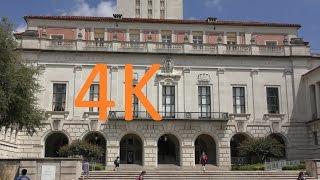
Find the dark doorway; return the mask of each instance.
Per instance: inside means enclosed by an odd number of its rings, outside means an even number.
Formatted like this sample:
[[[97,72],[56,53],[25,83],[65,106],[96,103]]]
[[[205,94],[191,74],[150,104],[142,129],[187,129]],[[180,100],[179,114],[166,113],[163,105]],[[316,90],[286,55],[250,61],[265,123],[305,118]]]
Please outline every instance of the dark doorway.
[[[60,132],[54,132],[46,138],[45,143],[45,157],[59,157],[58,152],[60,148],[68,144],[69,142],[68,137],[64,134]]]
[[[180,149],[179,140],[174,136],[170,134],[166,134],[166,135],[161,136],[158,141],[158,164],[171,164],[180,165]]]
[[[247,158],[240,155],[240,146],[244,141],[248,140],[249,137],[243,134],[235,134],[231,139],[230,143],[231,157],[231,163],[234,164],[244,164],[248,163],[248,159]]]
[[[142,165],[142,156],[143,144],[140,137],[134,134],[128,134],[123,137],[120,142],[120,163],[125,164],[135,164]]]
[[[93,132],[88,134],[84,137],[84,139],[85,141],[93,145],[100,146],[98,147],[102,148],[103,153],[101,157],[97,159],[93,160],[97,163],[101,163],[99,164],[105,165],[106,161],[106,141],[104,137],[104,136],[97,132]]]
[[[198,136],[198,137],[195,142],[195,164],[199,164],[200,162],[200,158],[203,152],[204,152],[207,154],[208,158],[208,164],[211,164],[216,165],[216,144],[214,140],[211,136],[203,134],[203,135]]]

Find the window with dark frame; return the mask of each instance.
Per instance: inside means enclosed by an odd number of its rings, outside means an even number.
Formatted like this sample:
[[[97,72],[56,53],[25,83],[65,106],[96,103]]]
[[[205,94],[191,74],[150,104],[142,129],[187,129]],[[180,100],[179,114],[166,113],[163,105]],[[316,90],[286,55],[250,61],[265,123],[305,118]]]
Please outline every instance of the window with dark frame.
[[[244,114],[246,113],[245,96],[245,88],[243,87],[233,87],[233,112],[236,114]]]
[[[134,118],[138,118],[139,116],[139,102],[138,98],[134,93],[133,95],[133,116]]]
[[[210,86],[199,86],[198,89],[198,98],[200,118],[210,118],[211,116],[211,90]]]
[[[319,145],[318,137],[318,133],[316,131],[314,132],[313,133],[314,143],[315,145]]]
[[[90,86],[89,97],[89,101],[99,101],[99,84],[93,84]],[[95,107],[90,107],[89,110],[89,112],[99,112],[99,108]]]
[[[175,118],[175,86],[163,86],[162,95],[163,114],[164,117],[167,118]]]
[[[66,84],[62,83],[54,83],[53,86],[53,95],[52,110],[55,111],[65,111],[66,97]]]
[[[279,109],[279,91],[277,87],[268,87],[266,88],[267,94],[267,105],[268,113],[271,114],[279,114],[280,110]]]

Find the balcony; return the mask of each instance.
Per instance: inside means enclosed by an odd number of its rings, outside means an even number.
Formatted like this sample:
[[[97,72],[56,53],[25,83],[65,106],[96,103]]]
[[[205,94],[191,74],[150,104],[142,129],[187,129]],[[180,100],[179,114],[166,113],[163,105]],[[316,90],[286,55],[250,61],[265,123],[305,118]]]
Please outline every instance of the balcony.
[[[207,121],[228,121],[229,119],[228,113],[220,112],[203,113],[197,112],[175,112],[171,113],[167,112],[158,112],[162,117],[163,120],[188,120]],[[147,112],[143,111],[138,111],[140,112],[134,112],[133,115],[133,119],[138,120],[152,120],[152,119]],[[118,119],[123,120],[125,116],[125,112],[123,111],[110,111],[109,114],[109,119]]]
[[[110,52],[123,52],[140,53],[175,54],[189,54],[224,55],[231,55],[235,56],[240,55],[269,56],[309,56],[311,55],[309,46],[303,45],[268,46],[254,45],[238,45],[216,44],[203,44],[181,43],[172,43],[150,42],[130,42],[108,41],[95,41],[73,40],[54,40],[50,39],[28,38],[18,39],[18,48],[23,49],[51,50],[68,51],[77,51]]]

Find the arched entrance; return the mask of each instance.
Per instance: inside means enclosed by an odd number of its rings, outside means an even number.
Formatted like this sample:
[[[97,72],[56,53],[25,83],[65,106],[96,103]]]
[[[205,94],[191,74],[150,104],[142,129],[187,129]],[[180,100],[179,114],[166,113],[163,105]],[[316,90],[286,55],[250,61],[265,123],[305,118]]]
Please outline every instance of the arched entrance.
[[[101,157],[95,160],[96,163],[99,163],[105,165],[106,161],[106,141],[104,137],[101,133],[95,132],[91,132],[84,137],[84,141],[85,141],[93,145],[99,146],[102,150],[103,152]]]
[[[120,163],[123,164],[135,164],[142,165],[143,144],[141,138],[138,136],[134,134],[127,134],[121,139],[120,144]]]
[[[180,165],[180,144],[178,139],[173,135],[169,134],[165,134],[158,139],[158,164],[171,164]]]
[[[278,142],[283,146],[282,151],[281,155],[282,154],[279,158],[280,159],[286,159],[286,143],[283,136],[280,134],[272,133],[274,134],[271,134],[267,137],[274,139]]]
[[[249,161],[245,158],[247,157],[242,157],[240,154],[240,145],[245,141],[249,139],[250,137],[244,134],[236,134],[231,138],[230,143],[231,162],[233,164],[245,164]]]
[[[59,157],[59,156],[58,152],[60,148],[68,144],[69,144],[69,142],[68,138],[64,133],[60,132],[54,132],[47,137],[45,141],[45,157]]]
[[[216,165],[216,144],[214,140],[211,136],[204,134],[199,136],[198,136],[195,142],[195,163],[198,164],[200,163],[200,158],[202,153],[205,152],[208,156],[208,164],[211,164]]]

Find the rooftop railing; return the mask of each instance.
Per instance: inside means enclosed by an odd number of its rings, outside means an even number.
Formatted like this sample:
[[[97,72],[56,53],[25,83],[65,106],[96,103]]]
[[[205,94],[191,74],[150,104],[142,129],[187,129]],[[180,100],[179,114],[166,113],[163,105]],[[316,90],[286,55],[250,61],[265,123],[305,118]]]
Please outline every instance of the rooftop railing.
[[[217,44],[203,44],[181,43],[171,43],[149,42],[130,42],[108,41],[95,41],[73,40],[57,40],[49,39],[29,38],[18,40],[18,48],[25,49],[55,50],[64,51],[91,51],[114,52],[122,52],[145,53],[154,53],[177,54],[198,54],[221,55],[234,55],[279,56],[309,56],[311,55],[309,46],[301,45],[266,46],[256,45],[239,45]]]
[[[162,119],[167,120],[173,119],[178,120],[192,120],[211,121],[228,121],[229,118],[228,113],[220,112],[207,112],[203,113],[199,112],[158,112],[162,118]],[[142,111],[138,111],[140,112],[135,111],[134,113],[133,111],[133,119],[152,119],[148,113],[149,112]],[[124,119],[125,117],[125,112],[123,111],[109,111],[109,119]]]

